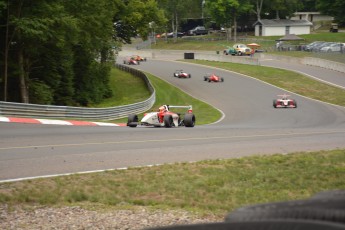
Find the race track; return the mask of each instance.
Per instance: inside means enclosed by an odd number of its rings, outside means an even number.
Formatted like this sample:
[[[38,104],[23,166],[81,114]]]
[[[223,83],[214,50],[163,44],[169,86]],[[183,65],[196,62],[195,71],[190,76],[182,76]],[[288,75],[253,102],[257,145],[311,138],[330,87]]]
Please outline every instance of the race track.
[[[285,93],[283,90],[242,75],[217,69],[184,63],[159,60],[150,60],[134,68],[151,73],[175,85],[191,95],[216,107],[225,114],[224,118],[216,124],[199,126],[192,128],[167,128],[91,127],[26,124],[0,123],[0,180],[5,180],[70,173],[91,171],[178,162],[198,161],[208,159],[229,158],[260,154],[286,153],[298,151],[307,151],[340,148],[345,148],[345,108],[327,104],[289,93],[298,103],[298,109],[273,109],[272,102],[277,94]],[[210,83],[203,81],[204,74],[212,72],[224,77],[225,81],[221,83]],[[179,79],[173,77],[173,72],[178,69],[182,69],[192,74],[191,79]],[[328,75],[331,82],[332,71],[327,71]]]

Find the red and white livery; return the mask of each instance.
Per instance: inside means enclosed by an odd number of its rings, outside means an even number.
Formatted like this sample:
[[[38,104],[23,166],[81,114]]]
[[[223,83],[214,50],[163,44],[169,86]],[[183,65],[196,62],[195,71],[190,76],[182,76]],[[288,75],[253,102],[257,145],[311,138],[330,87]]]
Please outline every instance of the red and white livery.
[[[186,106],[176,106],[162,105],[157,112],[152,112],[144,114],[144,116],[139,123],[138,115],[133,114],[129,115],[128,118],[127,126],[132,127],[136,127],[139,125],[145,126],[162,127],[166,127],[166,128],[183,126],[188,127],[195,127],[195,116],[192,112],[192,105]],[[185,113],[183,117],[178,113],[171,112],[169,108],[185,108],[189,110]]]
[[[275,99],[273,101],[273,107],[276,108],[297,108],[297,104],[296,100],[288,98],[291,95],[287,95],[285,94],[283,95],[279,95],[277,96],[281,98]]]
[[[123,60],[123,64],[132,65],[140,65],[140,62],[138,61],[133,57],[127,57]]]
[[[182,70],[176,70],[173,75],[174,77],[181,78],[191,78],[191,74],[186,72]]]

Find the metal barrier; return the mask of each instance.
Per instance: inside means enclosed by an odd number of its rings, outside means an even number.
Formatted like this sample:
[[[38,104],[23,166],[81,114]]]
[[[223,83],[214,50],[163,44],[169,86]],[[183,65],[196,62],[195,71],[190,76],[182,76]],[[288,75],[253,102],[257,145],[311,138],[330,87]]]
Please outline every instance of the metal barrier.
[[[46,105],[30,104],[7,102],[0,101],[0,116],[29,117],[33,118],[64,119],[98,120],[111,120],[125,117],[133,113],[140,113],[144,112],[148,110],[152,107],[155,102],[155,90],[146,75],[140,71],[121,64],[115,64],[116,67],[122,70],[130,73],[137,77],[142,78],[145,82],[151,94],[149,98],[141,102],[136,103],[127,105],[107,108],[88,108],[80,107],[60,106]]]

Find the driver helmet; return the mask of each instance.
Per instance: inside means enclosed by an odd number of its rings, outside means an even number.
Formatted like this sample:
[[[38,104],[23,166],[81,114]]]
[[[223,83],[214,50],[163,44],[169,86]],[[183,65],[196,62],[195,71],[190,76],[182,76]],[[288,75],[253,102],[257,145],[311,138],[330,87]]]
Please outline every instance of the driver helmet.
[[[159,107],[159,112],[167,112],[168,110],[166,105],[162,105],[164,106]]]

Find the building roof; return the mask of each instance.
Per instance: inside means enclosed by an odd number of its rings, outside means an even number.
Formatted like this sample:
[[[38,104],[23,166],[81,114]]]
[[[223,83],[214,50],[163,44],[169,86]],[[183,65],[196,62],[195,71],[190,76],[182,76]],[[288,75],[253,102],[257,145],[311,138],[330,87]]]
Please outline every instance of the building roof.
[[[253,26],[260,25],[268,27],[274,27],[291,26],[311,26],[313,25],[310,21],[306,20],[299,20],[281,19],[261,19],[254,23]]]
[[[296,36],[298,35],[292,34],[288,34],[283,37],[277,40],[278,41],[295,41],[304,40],[306,39]]]

